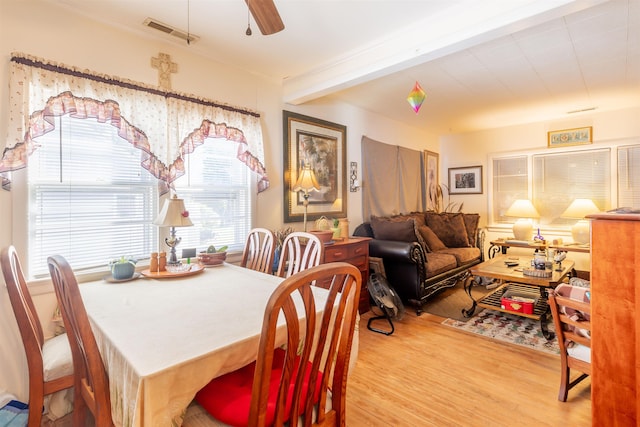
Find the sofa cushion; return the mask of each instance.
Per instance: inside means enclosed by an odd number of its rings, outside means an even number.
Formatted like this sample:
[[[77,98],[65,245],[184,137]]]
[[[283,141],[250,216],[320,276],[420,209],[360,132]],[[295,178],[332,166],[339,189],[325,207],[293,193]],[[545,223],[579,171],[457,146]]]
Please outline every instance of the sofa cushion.
[[[433,231],[431,228],[426,225],[423,225],[418,228],[419,233],[424,240],[426,244],[426,252],[436,252],[447,248],[445,245],[440,239]]]
[[[444,213],[426,212],[426,220],[427,224],[448,248],[465,247],[469,247],[469,238],[466,229],[464,219],[464,214],[460,213]]]
[[[415,239],[411,241],[417,241],[422,247],[425,253],[429,251],[427,244],[419,232],[417,228],[426,224],[425,215],[421,212],[413,212],[408,214],[401,214],[387,217],[388,220],[394,222],[401,222],[413,220],[414,224]]]
[[[463,213],[463,218],[468,237],[469,245],[473,247],[476,246],[476,240],[477,238],[480,215],[476,213]]]
[[[426,254],[427,264],[426,262],[427,277],[429,278],[434,276],[448,271],[457,267],[457,261],[454,255],[437,252],[431,252]]]
[[[481,254],[479,248],[475,247],[468,247],[464,248],[446,248],[438,252],[440,253],[453,255],[456,259],[459,266],[469,263],[476,260],[480,258]]]
[[[384,240],[390,240],[412,242],[416,241],[417,239],[415,231],[415,225],[413,220],[396,221],[392,221],[387,218],[371,216],[371,226],[373,233],[375,239]]]

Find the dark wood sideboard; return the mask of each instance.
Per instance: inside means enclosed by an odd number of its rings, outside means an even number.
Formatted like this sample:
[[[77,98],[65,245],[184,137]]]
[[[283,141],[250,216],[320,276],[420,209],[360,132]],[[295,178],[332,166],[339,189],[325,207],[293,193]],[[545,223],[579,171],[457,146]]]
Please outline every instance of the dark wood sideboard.
[[[370,238],[362,237],[352,237],[337,241],[332,244],[325,246],[323,263],[334,262],[346,262],[355,266],[360,270],[362,277],[362,284],[359,303],[359,312],[362,313],[369,311],[370,307],[369,300],[369,295],[367,287],[367,283],[369,275],[369,242]]]

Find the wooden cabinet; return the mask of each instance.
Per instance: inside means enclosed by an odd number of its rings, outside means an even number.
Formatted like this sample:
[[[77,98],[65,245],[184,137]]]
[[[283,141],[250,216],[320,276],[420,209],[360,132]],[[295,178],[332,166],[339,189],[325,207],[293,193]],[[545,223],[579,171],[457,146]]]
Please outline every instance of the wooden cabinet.
[[[640,400],[638,393],[640,385],[640,294],[640,214],[627,214],[606,213],[588,216],[592,219],[591,262],[592,314],[592,426],[636,426],[639,420]]]
[[[324,251],[324,258],[323,263],[334,262],[346,262],[355,266],[360,270],[362,277],[362,286],[360,294],[359,309],[360,314],[370,310],[369,301],[369,296],[367,288],[367,283],[369,275],[369,242],[370,238],[353,237],[339,241],[337,241],[333,244],[325,246]]]

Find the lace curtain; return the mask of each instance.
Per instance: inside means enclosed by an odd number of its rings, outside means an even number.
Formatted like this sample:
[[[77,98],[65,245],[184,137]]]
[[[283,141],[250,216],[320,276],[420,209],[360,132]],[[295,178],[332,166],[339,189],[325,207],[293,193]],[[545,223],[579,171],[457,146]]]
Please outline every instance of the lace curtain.
[[[141,165],[168,187],[184,173],[184,157],[193,151],[209,137],[224,138],[239,144],[238,159],[257,174],[259,193],[270,186],[264,165],[264,151],[259,113],[183,94],[165,91],[138,83],[67,67],[24,55],[13,54],[10,64],[10,105],[7,144],[0,162],[0,172],[4,173],[26,167],[30,155],[37,147],[33,139],[55,129],[53,117],[68,114],[76,118],[93,118],[116,127],[119,135],[143,152]],[[3,187],[8,189],[8,176],[3,174]]]

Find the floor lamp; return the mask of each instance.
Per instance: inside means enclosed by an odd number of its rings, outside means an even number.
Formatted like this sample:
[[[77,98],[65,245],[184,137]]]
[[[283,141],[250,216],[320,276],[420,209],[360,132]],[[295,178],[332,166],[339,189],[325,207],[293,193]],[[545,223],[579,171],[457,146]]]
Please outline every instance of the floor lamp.
[[[317,182],[313,171],[307,162],[304,167],[300,172],[292,190],[296,192],[302,191],[304,192],[303,196],[304,200],[303,202],[304,210],[304,231],[307,232],[307,213],[309,201],[309,191],[319,191],[320,187]]]

